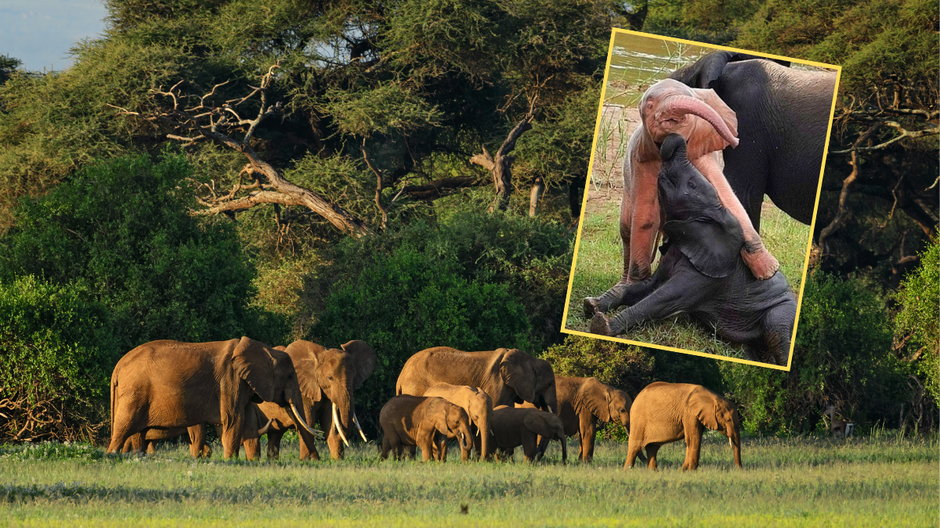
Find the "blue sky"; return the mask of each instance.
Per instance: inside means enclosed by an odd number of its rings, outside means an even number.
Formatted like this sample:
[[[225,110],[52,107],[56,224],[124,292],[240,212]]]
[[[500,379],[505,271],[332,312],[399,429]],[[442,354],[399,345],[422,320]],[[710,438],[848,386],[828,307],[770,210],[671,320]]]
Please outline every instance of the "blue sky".
[[[67,52],[82,39],[100,37],[105,28],[104,18],[107,14],[103,0],[0,0],[0,53],[21,60],[23,68],[33,71],[62,70],[71,65],[72,59]]]

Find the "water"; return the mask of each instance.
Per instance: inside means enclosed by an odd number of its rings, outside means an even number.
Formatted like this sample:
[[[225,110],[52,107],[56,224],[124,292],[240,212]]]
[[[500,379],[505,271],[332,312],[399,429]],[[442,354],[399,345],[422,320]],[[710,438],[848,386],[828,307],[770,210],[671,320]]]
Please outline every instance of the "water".
[[[714,49],[630,34],[619,34],[615,37],[604,104],[616,104],[635,107],[643,93],[650,85],[664,78],[677,69],[696,60]]]

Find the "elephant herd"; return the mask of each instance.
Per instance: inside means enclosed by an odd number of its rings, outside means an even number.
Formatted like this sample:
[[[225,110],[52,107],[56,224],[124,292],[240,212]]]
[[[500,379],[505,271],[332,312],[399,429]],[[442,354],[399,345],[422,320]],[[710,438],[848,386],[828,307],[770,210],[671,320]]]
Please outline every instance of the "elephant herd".
[[[379,456],[414,457],[420,447],[423,460],[446,460],[448,440],[455,439],[463,459],[510,459],[516,447],[521,447],[526,461],[540,460],[551,440],[561,443],[563,462],[567,460],[567,436],[580,435],[580,460],[591,461],[598,423],[615,422],[630,428],[626,468],[645,450],[650,468],[656,469],[656,452],[662,444],[684,439],[687,447],[683,469],[696,469],[703,428],[722,431],[730,440],[736,465],[740,467],[740,417],[731,403],[700,385],[656,382],[643,389],[635,398],[594,378],[557,376],[548,362],[515,349],[467,352],[447,347],[434,347],[417,352],[406,361],[396,382],[395,394],[381,409],[378,422],[383,434]],[[141,344],[121,358],[113,370],[110,388],[111,437],[107,452],[152,452],[154,442],[188,433],[194,458],[212,454],[205,440],[205,425],[219,425],[224,458],[237,456],[242,446],[249,461],[259,457],[261,435],[267,435],[267,459],[278,459],[281,438],[290,427],[298,430],[300,459],[321,459],[314,441],[324,436],[332,459],[341,459],[353,428],[367,441],[355,411],[354,394],[375,369],[377,354],[366,342],[354,340],[332,349],[302,339],[283,347],[272,347],[247,337],[225,341],[192,343],[164,340]]]

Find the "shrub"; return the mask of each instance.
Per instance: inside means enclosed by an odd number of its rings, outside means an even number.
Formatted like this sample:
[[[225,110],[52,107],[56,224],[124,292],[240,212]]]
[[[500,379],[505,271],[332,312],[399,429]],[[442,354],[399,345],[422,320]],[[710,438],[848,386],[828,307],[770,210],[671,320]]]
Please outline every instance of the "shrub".
[[[91,299],[87,291],[71,285],[62,286],[54,285],[31,276],[22,276],[10,282],[0,282],[0,407],[6,419],[0,422],[0,437],[12,440],[28,440],[40,438],[55,438],[61,440],[92,439],[108,417],[108,390],[111,368],[122,351],[111,335],[106,307]]]
[[[940,404],[940,317],[940,243],[934,242],[922,253],[920,266],[904,279],[897,296],[901,308],[895,320],[894,330],[896,345],[915,366],[925,390],[935,405]]]

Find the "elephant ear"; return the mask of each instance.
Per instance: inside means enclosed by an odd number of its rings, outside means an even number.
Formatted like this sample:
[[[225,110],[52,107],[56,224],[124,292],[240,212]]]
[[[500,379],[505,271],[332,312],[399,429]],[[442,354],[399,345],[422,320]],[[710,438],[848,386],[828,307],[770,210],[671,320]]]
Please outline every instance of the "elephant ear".
[[[360,340],[352,340],[340,346],[341,348],[352,357],[355,370],[354,374],[353,385],[354,389],[359,389],[374,370],[377,362],[377,355],[369,344]]]
[[[299,340],[290,344],[285,350],[290,357],[295,369],[301,392],[304,398],[313,402],[319,401],[323,399],[322,391],[317,376],[317,370],[319,363],[318,353],[325,348],[311,341]]]
[[[676,245],[684,256],[688,258],[694,268],[704,275],[711,278],[726,278],[737,268],[740,251],[744,245],[743,234],[740,225],[727,210],[722,207],[703,209],[698,217],[688,220],[669,220],[661,227],[668,237],[670,244]]]
[[[777,59],[770,59],[737,52],[720,51],[706,55],[690,65],[675,71],[669,77],[694,88],[714,88],[727,63],[755,59],[770,60],[784,66],[790,66],[790,62]]]
[[[509,349],[504,355],[499,367],[500,375],[504,383],[514,391],[518,397],[525,401],[531,402],[535,402],[535,373],[530,363],[530,356],[516,349]]]
[[[719,423],[717,415],[717,408],[715,396],[701,390],[696,390],[690,395],[689,402],[689,406],[690,412],[694,413],[698,421],[710,430],[719,430]]]
[[[600,382],[593,378],[589,378],[582,389],[582,397],[589,401],[589,406],[600,422],[610,422],[610,414],[609,410],[610,400],[609,392],[605,388]]]
[[[712,152],[724,150],[729,144],[715,129],[712,125],[703,119],[697,119],[695,127],[686,139],[688,144],[688,159],[693,160]],[[711,89],[692,89],[693,95],[713,109],[727,126],[732,134],[736,137],[738,136],[736,113]]]
[[[232,351],[232,364],[235,374],[247,383],[250,388],[261,401],[275,401],[275,376],[274,359],[265,344],[243,336]]]

